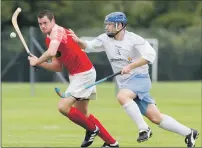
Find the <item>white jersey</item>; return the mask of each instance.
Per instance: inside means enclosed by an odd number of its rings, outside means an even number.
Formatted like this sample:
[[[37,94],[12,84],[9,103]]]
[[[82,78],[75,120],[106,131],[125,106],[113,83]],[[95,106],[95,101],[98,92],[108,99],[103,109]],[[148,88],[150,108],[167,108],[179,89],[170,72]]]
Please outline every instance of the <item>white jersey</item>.
[[[86,49],[84,50],[88,53],[89,52],[98,52],[105,51],[114,72],[117,72],[123,69],[123,67],[129,64],[134,62],[141,57],[147,60],[152,64],[154,62],[156,54],[155,51],[149,43],[149,42],[144,39],[138,35],[131,32],[125,31],[125,34],[123,40],[116,40],[113,38],[108,37],[106,33],[100,35],[96,38],[91,41],[86,41],[87,45]],[[116,77],[118,84],[130,77],[132,75],[140,74],[144,74],[148,73],[149,68],[147,64],[140,67],[134,69],[128,74],[120,75]]]

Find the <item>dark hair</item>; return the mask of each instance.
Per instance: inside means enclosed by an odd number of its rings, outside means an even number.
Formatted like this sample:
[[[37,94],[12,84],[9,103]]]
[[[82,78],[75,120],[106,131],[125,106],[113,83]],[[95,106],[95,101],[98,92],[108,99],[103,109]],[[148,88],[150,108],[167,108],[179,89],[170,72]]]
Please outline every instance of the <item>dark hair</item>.
[[[47,16],[50,21],[54,18],[54,14],[49,10],[43,10],[43,11],[39,13],[37,17],[40,18],[44,18],[42,17]]]

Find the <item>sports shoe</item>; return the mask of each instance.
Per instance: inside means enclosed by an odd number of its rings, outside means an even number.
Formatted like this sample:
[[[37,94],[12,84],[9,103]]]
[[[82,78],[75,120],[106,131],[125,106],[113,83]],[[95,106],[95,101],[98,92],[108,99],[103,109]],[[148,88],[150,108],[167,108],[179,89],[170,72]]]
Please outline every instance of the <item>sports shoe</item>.
[[[93,143],[94,139],[99,133],[100,132],[98,127],[97,127],[95,124],[96,128],[93,132],[91,131],[86,131],[85,139],[84,140],[81,146],[82,147],[87,147],[91,145]]]
[[[197,131],[193,129],[191,129],[191,133],[188,135],[187,135],[185,139],[185,143],[186,143],[188,148],[193,147],[195,147],[195,142],[198,137],[199,134],[198,131]]]
[[[150,128],[146,129],[148,130],[140,130],[139,132],[139,136],[137,140],[137,142],[142,142],[147,140],[152,136],[152,132]]]
[[[113,144],[110,144],[104,143],[102,147],[102,148],[113,147],[117,147],[118,148],[119,146],[118,142],[117,141]]]

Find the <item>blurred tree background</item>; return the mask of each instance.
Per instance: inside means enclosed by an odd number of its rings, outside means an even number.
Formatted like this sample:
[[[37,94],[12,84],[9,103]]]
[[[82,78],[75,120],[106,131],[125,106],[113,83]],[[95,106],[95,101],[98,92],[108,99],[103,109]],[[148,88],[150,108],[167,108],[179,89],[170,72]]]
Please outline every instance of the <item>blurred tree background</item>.
[[[128,16],[128,24],[127,29],[146,38],[157,38],[159,42],[158,68],[158,80],[166,81],[167,80],[202,80],[202,74],[201,70],[202,66],[201,56],[202,38],[202,2],[193,0],[181,1],[129,1],[125,0],[113,1],[77,1],[48,0],[50,1],[29,0],[11,1],[3,0],[1,3],[1,38],[2,42],[1,61],[1,72],[9,62],[19,54],[19,57],[13,68],[9,70],[5,76],[3,76],[2,81],[29,81],[29,67],[27,59],[20,41],[18,40],[10,40],[9,36],[10,32],[14,30],[11,23],[11,18],[13,13],[17,7],[21,7],[22,9],[18,19],[20,27],[27,42],[29,43],[28,36],[28,30],[30,26],[38,27],[37,18],[37,14],[44,9],[48,9],[54,12],[57,23],[62,26],[73,29],[79,36],[96,36],[103,33],[103,22],[106,15],[114,11],[122,11]],[[104,54],[88,54],[97,70],[98,78],[100,78],[112,72]],[[44,39],[39,32],[37,39],[45,50]],[[47,73],[40,73],[41,81],[50,81],[47,77],[47,75],[51,75]],[[16,72],[16,76],[12,75]],[[16,71],[20,72],[18,75]]]

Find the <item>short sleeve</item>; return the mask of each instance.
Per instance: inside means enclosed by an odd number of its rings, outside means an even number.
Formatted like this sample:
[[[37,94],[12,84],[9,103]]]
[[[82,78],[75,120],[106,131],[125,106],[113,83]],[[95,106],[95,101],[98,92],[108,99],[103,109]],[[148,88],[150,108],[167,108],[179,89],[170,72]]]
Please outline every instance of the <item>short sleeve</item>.
[[[156,56],[156,53],[152,46],[149,43],[149,42],[140,36],[133,33],[131,33],[131,35],[134,45],[133,47],[138,50],[141,55],[144,59],[148,60],[151,65],[154,61]]]
[[[51,41],[55,40],[61,42],[65,33],[65,30],[61,27],[56,27],[55,29],[54,27],[50,35],[50,37]]]

